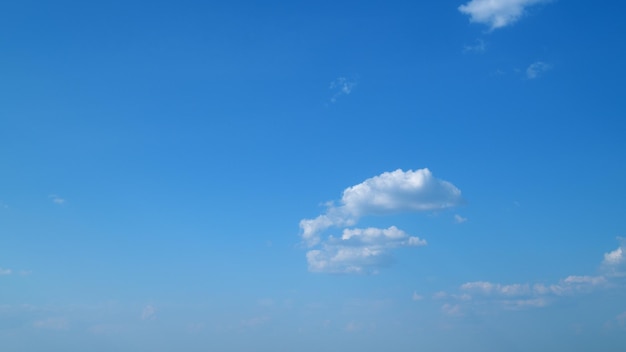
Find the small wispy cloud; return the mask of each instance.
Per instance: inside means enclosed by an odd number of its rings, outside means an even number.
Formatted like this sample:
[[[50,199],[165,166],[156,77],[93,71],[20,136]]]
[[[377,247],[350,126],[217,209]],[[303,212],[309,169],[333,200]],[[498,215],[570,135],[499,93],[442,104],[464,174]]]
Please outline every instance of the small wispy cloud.
[[[413,292],[412,296],[412,300],[415,301],[419,301],[424,299],[425,298],[421,295],[417,294],[417,292]]]
[[[66,200],[63,198],[55,194],[52,194],[48,196],[52,201],[52,202],[56,204],[61,205],[65,204]]]
[[[0,276],[12,275],[10,274],[12,274],[12,270],[10,269],[6,269],[0,268]]]
[[[539,61],[532,63],[526,70],[526,78],[529,79],[535,79],[539,77],[544,73],[552,68],[552,65],[549,64],[541,61]]]
[[[454,217],[454,221],[458,224],[460,224],[466,222],[468,219],[457,214],[455,214]]]
[[[626,331],[626,311],[619,314],[605,323],[604,326],[605,329],[612,330],[617,329]]]
[[[626,329],[626,312],[624,312],[616,316],[615,320],[620,327],[624,329]]]
[[[526,12],[527,8],[533,5],[549,2],[551,0],[472,0],[467,3],[458,7],[458,10],[462,13],[470,16],[470,21],[474,23],[479,23],[487,25],[493,30],[511,25],[519,20]]]
[[[604,254],[603,273],[599,275],[571,275],[551,284],[541,283],[530,284],[524,283],[503,284],[486,281],[473,281],[462,284],[459,288],[459,294],[449,294],[442,292],[435,294],[432,298],[448,300],[452,303],[465,301],[460,309],[469,304],[475,304],[484,308],[486,302],[491,302],[508,309],[520,309],[544,307],[563,297],[575,297],[601,290],[605,290],[621,286],[615,284],[622,275],[618,268],[623,262],[623,241],[622,245],[613,251]]]
[[[451,316],[461,316],[463,315],[460,304],[453,304],[445,303],[447,304],[442,305],[441,309],[444,314]]]
[[[463,51],[465,53],[484,53],[486,50],[486,45],[485,41],[481,39],[477,39],[474,44],[464,46]]]
[[[242,327],[250,328],[254,328],[265,324],[269,322],[270,321],[270,317],[266,316],[261,316],[257,317],[254,317],[242,320],[239,325]]]
[[[345,95],[349,95],[353,90],[356,87],[357,83],[356,79],[351,79],[344,77],[339,77],[330,83],[329,89],[333,91],[334,93],[330,100],[334,104],[340,96]]]
[[[157,312],[155,307],[151,305],[148,305],[144,307],[141,314],[141,319],[144,320],[155,320],[156,318],[156,312]]]

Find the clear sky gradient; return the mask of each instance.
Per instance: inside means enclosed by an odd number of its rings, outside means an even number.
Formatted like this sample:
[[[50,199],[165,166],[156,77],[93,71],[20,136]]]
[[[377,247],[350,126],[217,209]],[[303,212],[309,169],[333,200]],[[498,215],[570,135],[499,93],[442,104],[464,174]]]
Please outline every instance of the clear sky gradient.
[[[23,1],[0,3],[0,351],[304,351],[622,351],[626,342],[626,239],[626,113],[626,23],[622,1],[519,0],[369,1]]]

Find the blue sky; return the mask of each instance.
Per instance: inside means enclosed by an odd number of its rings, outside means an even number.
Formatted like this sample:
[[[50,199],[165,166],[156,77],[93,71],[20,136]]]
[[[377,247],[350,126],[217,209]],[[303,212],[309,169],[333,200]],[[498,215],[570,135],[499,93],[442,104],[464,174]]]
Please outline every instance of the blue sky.
[[[401,351],[620,351],[626,340],[626,245],[626,194],[625,45],[622,2],[519,0],[438,1],[199,2],[113,1],[98,4],[74,1],[19,1],[0,4],[0,341],[6,351],[318,351],[322,350]]]

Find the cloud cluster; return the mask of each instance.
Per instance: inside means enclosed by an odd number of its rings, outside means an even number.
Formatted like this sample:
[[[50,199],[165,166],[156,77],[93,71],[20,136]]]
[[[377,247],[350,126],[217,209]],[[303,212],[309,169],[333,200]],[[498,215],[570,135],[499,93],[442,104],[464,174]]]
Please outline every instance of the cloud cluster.
[[[522,17],[528,7],[537,4],[546,2],[551,0],[472,0],[465,4],[458,7],[458,10],[462,13],[470,16],[470,21],[484,24],[490,26],[492,30],[504,27],[514,23]]]
[[[462,201],[461,191],[452,184],[446,181],[436,179],[428,168],[415,170],[404,171],[400,169],[370,178],[361,183],[344,190],[339,206],[330,205],[325,213],[313,219],[304,219],[300,221],[303,239],[310,247],[320,242],[320,233],[330,227],[352,226],[362,217],[372,215],[383,215],[403,212],[437,210],[456,206]]]
[[[615,250],[604,254],[603,267],[603,274],[595,276],[585,276],[571,275],[552,284],[537,283],[533,284],[524,283],[504,284],[485,281],[477,281],[464,283],[459,288],[460,294],[448,294],[444,292],[437,293],[433,298],[440,299],[451,299],[456,301],[477,302],[489,300],[508,308],[516,309],[534,307],[543,307],[560,297],[573,296],[589,293],[601,289],[607,289],[614,286],[615,280],[624,275],[622,265],[626,260],[624,239],[621,245]],[[460,310],[461,305],[457,304]]]
[[[329,204],[326,212],[313,219],[304,219],[300,221],[301,237],[305,246],[319,248],[308,250],[307,257],[310,271],[317,272],[348,273],[358,273],[372,271],[390,260],[390,251],[395,248],[427,245],[425,240],[409,235],[394,226],[385,229],[377,228],[347,228],[355,225],[363,216],[385,215],[403,212],[436,210],[448,208],[459,204],[462,200],[460,190],[449,182],[436,179],[428,169],[412,170],[405,171],[398,169],[368,179],[359,184],[345,189],[338,205]],[[341,237],[330,236],[323,241],[321,235],[330,227],[344,227]]]
[[[461,290],[477,295],[496,297],[532,297],[536,298],[550,295],[561,296],[568,295],[580,292],[588,292],[597,287],[605,286],[609,281],[603,276],[577,276],[573,275],[565,278],[554,284],[546,285],[541,283],[532,285],[526,284],[514,284],[504,285],[497,283],[486,282],[482,281],[474,282],[469,282],[461,285]]]
[[[340,273],[363,273],[367,269],[374,269],[390,261],[390,250],[398,247],[421,246],[426,245],[426,241],[414,236],[410,236],[394,226],[384,229],[374,228],[358,229],[344,229],[341,238],[335,238],[331,236],[322,244],[321,249],[309,250],[306,255],[310,271],[315,272]]]

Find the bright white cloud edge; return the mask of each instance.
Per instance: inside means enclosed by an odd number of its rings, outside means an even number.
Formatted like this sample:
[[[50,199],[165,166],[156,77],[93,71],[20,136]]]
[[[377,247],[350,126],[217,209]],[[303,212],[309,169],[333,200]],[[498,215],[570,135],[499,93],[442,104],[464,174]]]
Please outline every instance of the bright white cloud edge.
[[[467,3],[458,7],[460,12],[469,16],[471,22],[484,24],[489,26],[492,30],[508,26],[518,21],[525,13],[527,8],[533,5],[550,1],[551,0],[472,0]]]
[[[304,242],[310,247],[316,245],[320,242],[320,233],[331,227],[340,227],[353,226],[361,217],[371,215],[382,215],[403,212],[437,210],[451,207],[461,204],[461,191],[450,182],[436,179],[428,168],[404,171],[400,169],[390,172],[385,172],[344,190],[339,206],[330,205],[325,213],[313,219],[304,219],[300,221],[301,235]]]
[[[363,229],[358,228],[350,229],[344,229],[341,238],[329,237],[322,245],[320,249],[309,250],[306,255],[309,271],[314,272],[337,273],[377,273],[377,268],[384,265],[390,260],[391,250],[400,247],[411,247],[424,246],[428,243],[416,236],[411,236],[394,226],[384,229],[370,227]]]
[[[363,216],[378,215],[385,215],[403,212],[426,211],[443,209],[458,205],[462,201],[461,191],[449,182],[437,179],[432,174],[428,168],[404,171],[400,169],[375,176],[344,190],[338,206],[330,202],[326,212],[313,219],[304,219],[300,220],[301,236],[304,244],[311,249],[306,254],[309,271],[322,273],[376,273],[378,268],[390,262],[392,249],[402,247],[426,246],[426,241],[415,236],[411,236],[394,226],[387,228],[352,228]],[[322,233],[332,227],[342,227],[343,231],[340,237],[329,236],[322,240]]]

